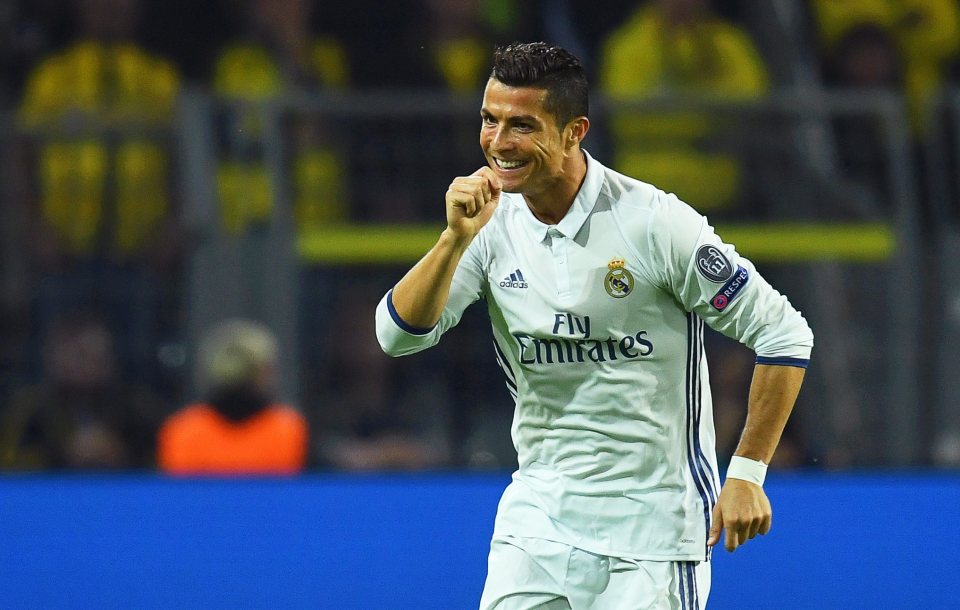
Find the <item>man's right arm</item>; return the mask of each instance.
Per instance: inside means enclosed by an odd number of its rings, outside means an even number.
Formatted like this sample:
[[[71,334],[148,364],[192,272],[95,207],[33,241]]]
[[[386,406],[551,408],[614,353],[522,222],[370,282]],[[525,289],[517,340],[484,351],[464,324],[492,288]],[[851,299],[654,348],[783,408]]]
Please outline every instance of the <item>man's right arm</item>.
[[[446,194],[446,207],[447,227],[431,250],[408,272],[385,298],[377,317],[384,318],[382,310],[386,308],[393,323],[405,332],[414,335],[426,335],[437,325],[447,304],[454,275],[463,256],[471,242],[491,218],[498,204],[500,193],[500,181],[489,167],[483,167],[469,176],[456,178],[451,184]],[[394,349],[381,332],[383,326],[378,318],[378,335],[383,349],[393,355],[408,353],[405,349]]]
[[[453,233],[448,227],[441,235],[438,241],[431,249],[394,287],[391,294],[392,306],[397,316],[409,326],[426,331],[436,325],[447,302],[450,288],[455,270],[472,239]]]

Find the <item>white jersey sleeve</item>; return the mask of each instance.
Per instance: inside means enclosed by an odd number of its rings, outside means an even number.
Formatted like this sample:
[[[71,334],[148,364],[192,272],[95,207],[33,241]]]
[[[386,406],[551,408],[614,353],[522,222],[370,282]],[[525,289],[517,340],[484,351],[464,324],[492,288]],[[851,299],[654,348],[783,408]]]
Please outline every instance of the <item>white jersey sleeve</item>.
[[[686,310],[694,312],[712,328],[739,341],[756,352],[759,363],[806,366],[813,344],[813,335],[803,316],[758,273],[752,262],[738,253],[733,246],[722,241],[704,217],[673,195],[659,192],[659,205],[655,205],[647,235],[651,264],[650,270]]]
[[[480,298],[485,290],[486,276],[482,266],[484,244],[481,233],[469,246],[458,265],[453,278],[448,299],[437,324],[432,328],[427,329],[414,327],[406,323],[397,313],[392,302],[392,290],[387,292],[378,305],[376,312],[376,334],[383,351],[392,356],[400,356],[415,353],[436,345],[444,333],[458,323],[466,307]]]

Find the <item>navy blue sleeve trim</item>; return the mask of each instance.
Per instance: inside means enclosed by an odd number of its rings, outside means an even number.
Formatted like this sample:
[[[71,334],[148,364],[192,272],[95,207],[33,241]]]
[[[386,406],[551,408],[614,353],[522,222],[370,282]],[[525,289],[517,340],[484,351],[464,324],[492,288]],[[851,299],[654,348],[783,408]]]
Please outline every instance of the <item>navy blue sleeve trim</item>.
[[[412,326],[405,322],[399,315],[395,309],[392,299],[392,290],[389,290],[387,297],[387,307],[390,315],[394,322],[403,330],[411,334],[418,335],[425,335],[430,333],[433,329],[433,327],[427,329]]]
[[[756,357],[756,364],[773,365],[788,366],[792,366],[806,369],[809,363],[809,359],[805,359],[788,357]]]

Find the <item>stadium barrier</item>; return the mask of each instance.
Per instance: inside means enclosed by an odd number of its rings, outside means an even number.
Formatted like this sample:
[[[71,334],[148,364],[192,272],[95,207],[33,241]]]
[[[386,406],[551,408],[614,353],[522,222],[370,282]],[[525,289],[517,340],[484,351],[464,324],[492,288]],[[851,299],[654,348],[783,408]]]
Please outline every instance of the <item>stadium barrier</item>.
[[[498,498],[509,479],[505,473],[484,475],[435,474],[350,476],[318,475],[292,479],[174,480],[146,475],[110,476],[29,476],[0,478],[0,608],[241,608],[357,610],[454,610],[476,608],[486,572],[486,556]],[[941,608],[953,605],[953,553],[960,543],[960,474],[789,475],[772,473],[766,486],[775,512],[773,531],[731,554],[716,549],[709,608],[807,609],[874,608]]]

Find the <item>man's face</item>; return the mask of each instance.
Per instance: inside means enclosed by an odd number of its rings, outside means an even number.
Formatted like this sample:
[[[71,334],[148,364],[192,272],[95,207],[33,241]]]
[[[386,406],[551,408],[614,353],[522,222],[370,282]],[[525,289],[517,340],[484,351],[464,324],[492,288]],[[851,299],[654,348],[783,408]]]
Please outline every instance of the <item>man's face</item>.
[[[507,192],[536,195],[546,191],[562,177],[566,150],[564,146],[564,130],[558,126],[554,115],[546,110],[543,103],[547,93],[544,89],[508,86],[494,79],[489,79],[485,90],[481,112],[482,122],[480,142],[488,163],[501,180],[503,190]]]
[[[140,0],[78,0],[79,14],[82,29],[86,34],[102,40],[109,41],[126,40],[134,35],[139,18],[141,6]]]
[[[659,8],[662,14],[670,25],[677,26],[689,25],[695,22],[706,12],[707,6],[705,0],[659,0]]]

